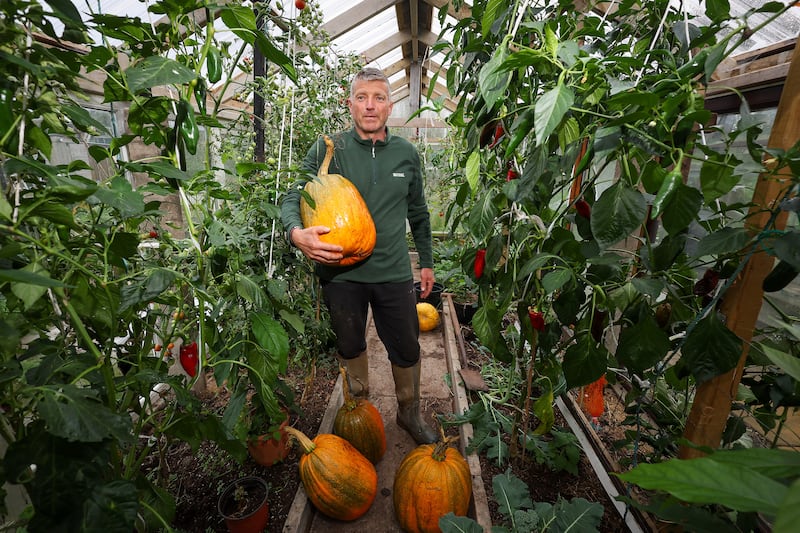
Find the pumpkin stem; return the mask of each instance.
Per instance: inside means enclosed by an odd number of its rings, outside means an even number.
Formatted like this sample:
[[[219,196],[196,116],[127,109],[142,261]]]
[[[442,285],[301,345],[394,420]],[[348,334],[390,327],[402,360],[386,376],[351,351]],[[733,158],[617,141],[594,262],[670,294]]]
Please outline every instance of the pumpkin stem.
[[[304,453],[309,454],[313,452],[316,448],[316,444],[308,437],[304,433],[297,429],[288,425],[285,430],[288,435],[296,440],[304,450]]]
[[[352,410],[355,406],[355,400],[352,396],[348,379],[346,367],[344,365],[340,365],[340,373],[342,377],[343,394],[344,400],[344,404],[348,409]]]
[[[326,153],[324,157],[323,161],[318,171],[318,176],[323,176],[328,174],[328,168],[333,156],[334,150],[334,144],[330,137],[326,135],[322,136],[326,146]]]
[[[459,436],[445,437],[443,429],[440,426],[441,439],[435,444],[434,449],[431,456],[434,460],[440,461],[444,461],[446,457],[446,451],[449,446],[459,440]]]

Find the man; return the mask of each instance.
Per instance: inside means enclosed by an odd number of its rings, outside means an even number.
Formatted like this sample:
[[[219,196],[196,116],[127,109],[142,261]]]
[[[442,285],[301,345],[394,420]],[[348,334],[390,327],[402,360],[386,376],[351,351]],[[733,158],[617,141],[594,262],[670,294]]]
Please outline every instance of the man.
[[[375,223],[377,235],[376,245],[370,257],[354,265],[344,267],[334,266],[342,257],[342,247],[325,243],[318,238],[330,230],[322,225],[303,228],[299,211],[302,183],[288,192],[282,203],[282,219],[291,242],[316,264],[316,271],[322,282],[324,300],[329,310],[340,355],[347,369],[352,392],[365,398],[368,394],[368,357],[365,336],[367,313],[371,305],[376,330],[387,351],[391,363],[398,405],[397,424],[408,431],[418,444],[436,442],[437,434],[420,416],[420,352],[415,290],[406,237],[406,220],[408,220],[419,256],[422,297],[426,297],[433,287],[432,246],[430,219],[424,193],[419,155],[412,143],[389,134],[386,123],[393,106],[390,96],[389,81],[379,69],[365,68],[354,76],[347,102],[354,124],[351,130],[333,136],[335,151],[329,173],[346,176],[358,188],[368,207]],[[326,151],[321,139],[309,151],[302,164],[303,169],[315,176]]]

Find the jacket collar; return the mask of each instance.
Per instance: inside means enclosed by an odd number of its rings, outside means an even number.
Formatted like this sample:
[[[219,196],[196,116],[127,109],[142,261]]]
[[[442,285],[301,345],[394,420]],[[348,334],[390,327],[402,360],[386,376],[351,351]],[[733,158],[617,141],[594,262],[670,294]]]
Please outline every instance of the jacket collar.
[[[354,127],[350,131],[350,135],[360,144],[367,146],[384,146],[388,144],[392,136],[390,132],[386,126],[385,128],[386,132],[386,136],[385,140],[379,140],[374,142],[369,139],[362,139]]]

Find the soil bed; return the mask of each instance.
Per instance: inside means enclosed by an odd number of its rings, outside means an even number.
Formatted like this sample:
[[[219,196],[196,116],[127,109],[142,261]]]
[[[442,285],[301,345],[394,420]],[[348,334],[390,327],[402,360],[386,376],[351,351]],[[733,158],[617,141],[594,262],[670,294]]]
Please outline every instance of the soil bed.
[[[194,532],[227,532],[225,525],[217,510],[217,499],[226,486],[238,477],[254,475],[264,478],[270,486],[268,532],[281,532],[300,483],[297,472],[298,450],[293,446],[284,462],[268,467],[259,465],[249,457],[241,464],[211,443],[205,442],[194,452],[187,443],[175,443],[165,456],[169,482],[168,489],[176,498],[177,512],[172,525],[177,531]],[[555,503],[559,497],[568,500],[579,497],[603,505],[605,511],[599,531],[606,533],[628,530],[586,457],[582,455],[576,476],[564,471],[556,471],[532,461],[529,456],[524,460],[513,460],[508,464],[501,465],[481,454],[479,458],[493,525],[503,524],[505,519],[499,512],[492,491],[492,477],[509,471],[528,485],[532,502]],[[312,437],[316,435],[326,409],[338,375],[338,370],[332,358],[320,359],[313,373],[301,368],[291,368],[286,379],[300,399],[303,416],[293,418],[290,424]],[[209,409],[221,411],[228,403],[229,393],[225,388],[210,388],[200,396]],[[463,328],[470,367],[480,370],[482,353],[474,349],[474,342],[469,328]],[[568,426],[557,411],[555,426],[564,429]],[[605,429],[604,443],[614,439],[610,428]],[[152,464],[145,464],[145,468],[154,468]]]

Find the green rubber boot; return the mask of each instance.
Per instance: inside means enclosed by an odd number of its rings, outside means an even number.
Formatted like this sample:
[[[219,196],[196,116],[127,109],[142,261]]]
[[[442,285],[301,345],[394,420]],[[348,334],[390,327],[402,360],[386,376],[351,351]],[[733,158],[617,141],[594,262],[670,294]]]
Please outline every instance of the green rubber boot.
[[[347,370],[348,382],[352,396],[356,398],[367,398],[369,394],[369,363],[367,351],[363,351],[354,358],[348,359],[339,358]]]
[[[398,408],[396,421],[399,426],[410,434],[417,444],[428,444],[437,442],[438,438],[436,431],[426,424],[420,413],[420,362],[418,361],[415,365],[405,368],[392,364],[392,370],[395,386]]]

